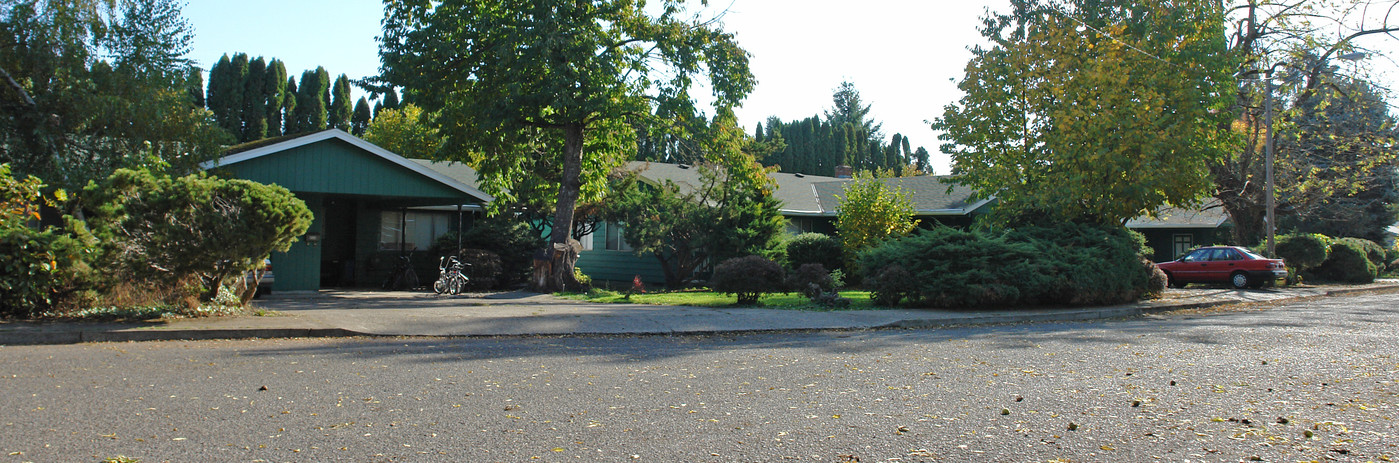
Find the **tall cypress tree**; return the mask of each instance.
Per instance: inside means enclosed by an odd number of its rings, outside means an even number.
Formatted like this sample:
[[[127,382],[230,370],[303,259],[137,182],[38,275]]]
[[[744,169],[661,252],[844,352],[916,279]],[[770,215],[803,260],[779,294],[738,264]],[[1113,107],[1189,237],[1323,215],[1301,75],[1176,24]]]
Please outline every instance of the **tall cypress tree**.
[[[341,74],[335,79],[333,87],[331,104],[329,108],[328,120],[330,127],[336,128],[347,132],[351,130],[353,107],[350,84],[349,80],[345,74]]]
[[[226,75],[227,81],[225,85],[228,99],[224,103],[228,114],[225,119],[220,121],[223,128],[240,141],[244,140],[243,121],[242,112],[244,108],[245,84],[249,69],[249,59],[247,53],[236,53],[232,58]]]
[[[356,104],[351,118],[350,129],[351,133],[357,136],[361,136],[364,132],[371,121],[372,116],[370,108],[365,97],[360,97]]]
[[[206,104],[205,93],[205,85],[202,70],[196,66],[190,66],[188,70],[188,74],[186,78],[186,87],[191,99],[191,103],[194,108],[199,109],[205,108]]]
[[[229,126],[227,119],[234,116],[228,102],[231,97],[229,85],[231,66],[231,61],[228,55],[224,54],[216,64],[210,70],[206,103],[207,108],[213,113],[218,126],[223,127]]]
[[[383,109],[399,109],[401,105],[397,92],[390,87],[386,92],[384,97],[383,104]]]
[[[266,82],[266,62],[263,57],[257,57],[248,63],[247,72],[243,80],[243,95],[242,110],[240,115],[243,130],[239,141],[244,142],[258,140],[266,137],[268,129],[266,105],[267,99],[265,88]]]
[[[282,103],[283,125],[283,134],[288,135],[302,132],[297,115],[298,91],[296,81],[294,77],[288,77],[284,91],[284,97]]]
[[[329,76],[323,67],[319,67],[315,70],[308,70],[303,73],[297,95],[296,116],[299,131],[306,132],[325,130],[327,126],[327,111],[329,104]]]
[[[283,107],[287,94],[288,75],[283,61],[273,58],[267,66],[263,91],[265,98],[265,118],[268,137],[277,137],[283,135]]]

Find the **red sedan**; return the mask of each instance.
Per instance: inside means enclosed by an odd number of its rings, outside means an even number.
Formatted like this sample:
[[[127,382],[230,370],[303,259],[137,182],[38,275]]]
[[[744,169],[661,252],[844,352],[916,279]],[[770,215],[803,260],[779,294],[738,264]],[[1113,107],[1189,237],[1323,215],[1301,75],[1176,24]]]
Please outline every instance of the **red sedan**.
[[[1213,246],[1199,248],[1174,261],[1158,263],[1158,267],[1165,272],[1172,287],[1181,288],[1190,283],[1230,283],[1234,288],[1259,287],[1266,283],[1287,277],[1287,271],[1283,260],[1266,258],[1242,247],[1230,246]]]

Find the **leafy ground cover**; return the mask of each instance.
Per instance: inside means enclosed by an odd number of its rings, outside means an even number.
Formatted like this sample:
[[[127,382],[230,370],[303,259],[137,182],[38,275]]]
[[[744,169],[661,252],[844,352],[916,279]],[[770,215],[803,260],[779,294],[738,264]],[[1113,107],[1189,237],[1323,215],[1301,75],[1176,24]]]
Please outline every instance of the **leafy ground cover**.
[[[585,293],[560,293],[559,296],[571,299],[602,303],[627,303],[707,307],[735,307],[735,295],[699,290],[664,292],[634,293],[628,301],[623,292],[595,289]],[[825,311],[833,309],[815,303],[799,293],[782,294],[778,293],[771,293],[760,296],[758,306],[766,308],[814,311]],[[844,310],[880,310],[889,308],[876,306],[871,302],[868,291],[844,290],[839,292],[841,296],[850,300],[850,306]]]

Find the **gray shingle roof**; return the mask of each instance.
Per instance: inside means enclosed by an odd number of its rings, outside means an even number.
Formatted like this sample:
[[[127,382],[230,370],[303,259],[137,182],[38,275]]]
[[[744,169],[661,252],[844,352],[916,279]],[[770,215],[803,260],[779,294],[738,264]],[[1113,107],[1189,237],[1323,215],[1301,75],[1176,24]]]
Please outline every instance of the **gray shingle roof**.
[[[784,173],[773,173],[769,176],[774,179],[778,187],[774,195],[782,202],[781,213],[790,216],[834,216],[845,184],[852,180],[832,177]],[[976,198],[971,188],[951,183],[948,176],[920,176],[883,179],[879,181],[901,187],[912,195],[917,215],[966,215],[986,206],[990,200]],[[1126,227],[1135,229],[1154,228],[1217,228],[1229,219],[1217,200],[1210,200],[1198,208],[1168,208],[1161,211],[1155,219],[1144,216],[1129,221]],[[693,188],[701,184],[700,170],[692,166],[659,162],[629,161],[624,168],[636,172],[645,181],[659,183],[669,179],[684,188]],[[416,162],[474,188],[478,187],[477,171],[462,163],[412,159]]]
[[[1165,208],[1159,211],[1157,219],[1146,216],[1137,217],[1127,222],[1126,227],[1132,229],[1161,228],[1216,228],[1228,221],[1228,216],[1218,200],[1210,199],[1197,208]]]

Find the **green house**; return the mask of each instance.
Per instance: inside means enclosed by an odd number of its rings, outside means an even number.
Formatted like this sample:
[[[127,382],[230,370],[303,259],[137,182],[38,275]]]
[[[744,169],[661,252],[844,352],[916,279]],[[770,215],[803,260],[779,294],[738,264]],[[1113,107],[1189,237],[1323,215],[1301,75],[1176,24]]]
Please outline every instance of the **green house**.
[[[492,198],[473,186],[337,129],[271,139],[233,147],[225,156],[202,166],[217,175],[283,186],[305,202],[315,217],[307,233],[285,253],[274,253],[271,258],[276,278],[273,291],[308,291],[334,287],[367,287],[379,285],[391,273],[400,255],[409,255],[420,278],[432,278],[436,272],[436,257],[429,252],[437,238],[450,231],[464,229]]]

